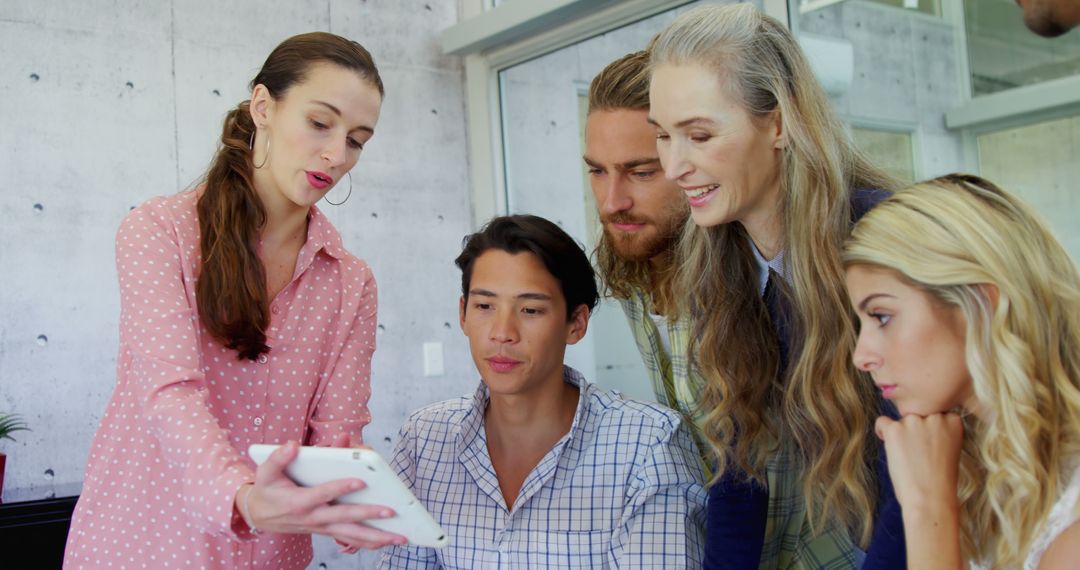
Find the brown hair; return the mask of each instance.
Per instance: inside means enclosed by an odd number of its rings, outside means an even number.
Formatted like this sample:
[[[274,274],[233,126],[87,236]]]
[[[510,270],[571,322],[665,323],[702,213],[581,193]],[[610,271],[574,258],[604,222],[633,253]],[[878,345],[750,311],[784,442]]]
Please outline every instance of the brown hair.
[[[257,253],[258,234],[267,221],[266,211],[254,188],[252,152],[249,146],[256,129],[249,111],[250,101],[243,101],[226,115],[221,137],[221,145],[206,175],[204,191],[197,204],[200,233],[202,263],[196,286],[197,306],[202,323],[213,337],[229,348],[237,350],[240,358],[254,359],[269,351],[265,331],[270,322],[265,269]],[[273,99],[280,99],[293,86],[304,81],[311,66],[316,63],[331,63],[356,72],[384,94],[383,85],[374,62],[368,51],[356,42],[324,31],[292,36],[273,50],[249,86],[264,85]]]
[[[606,66],[590,83],[588,98],[588,112],[624,109],[649,110],[649,53],[645,51],[637,51],[624,56]]]
[[[542,262],[549,273],[559,282],[566,306],[566,318],[569,323],[578,308],[584,305],[592,312],[599,300],[594,271],[582,247],[559,226],[544,218],[532,215],[513,215],[492,218],[478,232],[464,236],[462,251],[454,261],[462,272],[461,284],[463,297],[468,298],[471,287],[471,279],[476,260],[489,250],[498,250],[513,254],[524,252],[531,253]]]
[[[650,292],[655,307],[667,315],[675,306],[670,287],[674,276],[673,264],[668,266],[667,270],[657,270],[648,259],[627,259],[618,255],[611,244],[606,232],[602,232],[594,252],[597,267],[602,278],[605,293],[619,299],[629,299],[633,290],[638,289]],[[650,53],[646,50],[630,53],[607,65],[591,82],[588,97],[588,114],[595,111],[636,110],[649,110]],[[665,236],[670,239],[672,251],[679,235]]]
[[[858,543],[869,542],[878,492],[873,468],[876,449],[871,429],[879,408],[872,384],[861,379],[850,360],[855,341],[840,258],[840,247],[852,228],[852,189],[890,189],[894,184],[853,147],[795,38],[781,23],[747,4],[721,6],[705,5],[680,15],[651,45],[652,64],[703,64],[717,73],[726,89],[756,118],[779,112],[788,142],[781,157],[780,182],[784,250],[788,268],[780,289],[790,309],[790,355],[787,370],[779,370],[779,340],[759,291],[752,241],[741,223],[729,223],[690,232],[680,245],[680,267],[676,282],[676,297],[695,318],[691,351],[706,381],[700,406],[706,413],[704,431],[718,458],[720,475],[732,464],[762,482],[768,460],[779,452],[792,453],[803,482],[804,501],[815,531],[836,520],[853,530]]]

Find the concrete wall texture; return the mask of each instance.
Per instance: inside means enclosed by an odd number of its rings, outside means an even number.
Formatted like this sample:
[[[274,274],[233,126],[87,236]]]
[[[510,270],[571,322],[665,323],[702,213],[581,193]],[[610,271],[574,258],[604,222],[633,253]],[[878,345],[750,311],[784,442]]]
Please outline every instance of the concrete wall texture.
[[[200,178],[216,146],[224,113],[249,95],[247,84],[272,48],[289,35],[314,30],[331,31],[360,41],[374,54],[388,92],[377,132],[352,174],[354,191],[346,205],[320,205],[341,232],[347,248],[370,263],[380,284],[379,343],[373,366],[372,424],[365,429],[365,441],[387,455],[405,414],[423,404],[473,390],[477,377],[456,319],[460,276],[452,261],[470,224],[461,59],[441,55],[439,33],[459,20],[459,3],[445,0],[300,0],[287,2],[182,0],[88,0],[80,2],[2,0],[0,10],[0,216],[0,412],[23,413],[32,430],[0,445],[8,456],[5,499],[9,501],[77,493],[92,436],[114,385],[119,306],[113,255],[115,230],[128,209],[151,197],[181,190]],[[330,541],[318,541],[314,568],[370,567],[371,555],[338,557]],[[444,342],[445,375],[425,379],[420,366],[424,341]],[[335,202],[345,196],[343,187],[332,192]]]
[[[961,75],[954,43],[957,39],[953,25],[945,21],[909,11],[857,0],[851,0],[805,14],[799,20],[799,31],[850,41],[854,49],[854,72],[852,84],[846,93],[833,99],[833,106],[841,116],[855,124],[882,123],[910,130],[917,141],[917,151],[914,157],[916,178],[927,178],[964,169],[962,137],[945,128],[944,113],[962,103]]]

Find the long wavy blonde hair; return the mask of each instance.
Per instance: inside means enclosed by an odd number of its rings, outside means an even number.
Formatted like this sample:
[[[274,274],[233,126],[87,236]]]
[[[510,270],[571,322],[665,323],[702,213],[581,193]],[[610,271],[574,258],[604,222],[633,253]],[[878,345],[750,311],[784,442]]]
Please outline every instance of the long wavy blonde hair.
[[[969,175],[949,175],[902,190],[867,215],[856,227],[842,255],[845,265],[866,264],[890,269],[943,302],[958,306],[966,319],[965,356],[977,400],[985,411],[982,422],[973,415],[966,416],[964,450],[960,465],[959,498],[961,503],[962,549],[967,556],[1002,567],[1020,567],[1039,528],[1080,460],[1080,280],[1075,263],[1041,220],[1027,205],[988,181]],[[985,287],[988,283],[998,290],[996,307]]]
[[[862,545],[870,540],[877,497],[871,422],[877,414],[876,394],[859,378],[850,358],[854,340],[839,251],[853,224],[852,189],[892,189],[893,183],[854,148],[794,37],[782,24],[747,4],[724,6],[706,5],[684,13],[656,37],[650,47],[652,66],[695,64],[714,69],[734,99],[756,118],[779,112],[787,142],[780,160],[780,193],[788,284],[780,285],[788,306],[792,340],[788,370],[779,370],[778,339],[759,291],[751,240],[740,223],[731,223],[688,231],[679,245],[682,261],[676,280],[676,297],[695,318],[692,352],[706,382],[700,406],[706,415],[704,431],[717,456],[720,473],[733,464],[760,482],[764,480],[767,462],[784,446],[789,446],[803,474],[803,493],[811,523],[819,531],[833,519],[848,526]]]

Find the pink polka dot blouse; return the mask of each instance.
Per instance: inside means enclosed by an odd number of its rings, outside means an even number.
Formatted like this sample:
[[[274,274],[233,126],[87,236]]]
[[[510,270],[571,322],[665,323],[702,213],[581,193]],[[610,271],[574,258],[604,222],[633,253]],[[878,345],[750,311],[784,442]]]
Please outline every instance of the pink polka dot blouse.
[[[200,253],[195,191],[150,200],[127,215],[117,234],[116,250],[121,302],[117,384],[91,447],[82,495],[75,511],[65,553],[65,568],[305,568],[313,554],[307,535],[248,535],[232,505],[239,486],[254,479],[254,465],[245,453],[250,444],[298,440],[308,445],[328,444],[341,432],[358,439],[369,420],[370,364],[375,345],[377,295],[375,281],[368,265],[345,250],[336,229],[315,207],[310,211],[307,240],[300,251],[292,281],[270,302],[271,323],[267,333],[270,350],[256,361],[244,360],[212,338],[199,322],[195,289]]]

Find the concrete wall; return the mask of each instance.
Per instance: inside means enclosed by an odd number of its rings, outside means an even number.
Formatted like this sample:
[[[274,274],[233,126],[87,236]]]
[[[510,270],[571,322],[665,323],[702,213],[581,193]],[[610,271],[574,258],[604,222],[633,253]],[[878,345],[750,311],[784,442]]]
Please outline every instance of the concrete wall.
[[[962,140],[960,134],[945,129],[944,113],[962,102],[960,69],[954,43],[957,39],[953,25],[940,19],[909,11],[857,0],[850,0],[802,15],[798,23],[798,31],[850,41],[854,49],[854,74],[852,84],[845,94],[833,99],[834,107],[842,117],[857,124],[882,123],[910,129],[916,138],[915,177],[926,178],[964,169]]]
[[[248,96],[247,84],[271,49],[284,38],[304,31],[327,30],[358,40],[372,51],[388,91],[377,133],[353,172],[354,194],[344,206],[320,205],[340,230],[348,248],[371,264],[380,283],[379,344],[373,367],[372,421],[364,438],[379,451],[387,452],[406,413],[422,404],[471,391],[478,379],[456,320],[460,277],[452,262],[470,225],[461,60],[440,54],[438,34],[459,20],[458,3],[444,0],[299,0],[287,2],[180,0],[157,2],[141,0],[0,1],[0,216],[0,412],[22,412],[33,429],[0,444],[8,459],[4,498],[9,502],[78,492],[91,437],[114,385],[119,306],[113,255],[115,229],[130,208],[155,195],[173,193],[198,179],[214,151],[224,112]],[[372,556],[337,557],[328,541],[319,541],[314,568],[367,568]],[[421,376],[421,348],[424,341],[444,342],[446,375],[432,379]]]
[[[1080,209],[1080,192],[1076,192],[1076,181],[1080,179],[1080,162],[1076,157],[1080,156],[1080,114],[982,134],[976,137],[982,175],[1022,198],[1040,214],[1075,261],[1080,260],[1080,226],[1076,222],[1076,214]]]

